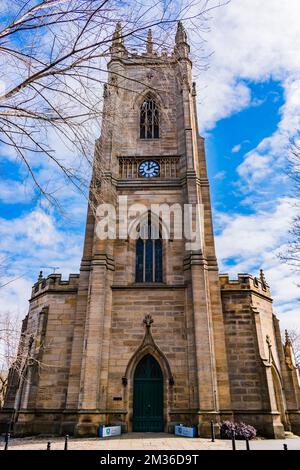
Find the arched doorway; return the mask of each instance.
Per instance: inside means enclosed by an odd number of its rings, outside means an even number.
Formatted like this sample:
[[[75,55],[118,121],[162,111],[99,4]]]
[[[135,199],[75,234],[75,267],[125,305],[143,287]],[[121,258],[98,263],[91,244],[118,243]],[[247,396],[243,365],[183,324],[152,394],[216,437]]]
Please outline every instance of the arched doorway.
[[[163,415],[163,374],[160,366],[153,356],[148,354],[141,359],[136,368],[134,375],[133,411],[133,431],[140,432],[160,432],[164,430]]]

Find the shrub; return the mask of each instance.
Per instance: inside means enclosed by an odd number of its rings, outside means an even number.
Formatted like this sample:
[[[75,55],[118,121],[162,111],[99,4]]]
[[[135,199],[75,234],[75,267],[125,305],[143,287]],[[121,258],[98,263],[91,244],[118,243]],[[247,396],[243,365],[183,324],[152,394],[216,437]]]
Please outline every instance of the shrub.
[[[256,433],[257,433],[256,429],[252,426],[242,422],[237,424],[238,430],[237,432],[240,439],[246,439],[246,438],[250,440],[256,437]]]
[[[229,421],[225,421],[221,423],[220,432],[221,438],[224,439],[228,439],[232,437],[232,431],[235,430],[235,425],[233,422]]]
[[[230,439],[232,436],[232,431],[235,431],[235,435],[236,439],[246,439],[246,438],[250,440],[256,437],[256,430],[253,426],[249,425],[246,424],[242,422],[240,423],[234,423],[230,421],[225,421],[221,423],[220,434],[221,434],[221,438],[226,439]]]

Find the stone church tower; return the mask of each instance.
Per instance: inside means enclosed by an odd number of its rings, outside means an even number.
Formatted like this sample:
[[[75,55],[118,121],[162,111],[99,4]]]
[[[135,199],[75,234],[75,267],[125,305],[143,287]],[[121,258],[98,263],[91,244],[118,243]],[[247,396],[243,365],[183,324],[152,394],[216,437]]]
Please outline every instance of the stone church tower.
[[[102,133],[96,144],[94,172],[91,185],[92,199],[115,205],[126,197],[128,208],[140,203],[149,209],[151,204],[201,207],[201,249],[187,249],[186,242],[170,232],[168,238],[163,236],[163,221],[159,216],[155,222],[146,215],[138,226],[151,234],[156,226],[157,238],[134,238],[125,233],[122,237],[102,239],[97,235],[97,221],[92,206],[88,210],[83,255],[79,275],[71,275],[68,281],[62,280],[60,275],[40,276],[33,288],[29,312],[23,323],[19,363],[11,371],[5,406],[0,416],[3,424],[12,421],[15,433],[73,433],[77,435],[95,435],[99,424],[121,424],[124,431],[171,431],[176,423],[197,424],[200,436],[209,435],[210,423],[227,419],[251,423],[265,436],[282,437],[286,429],[300,432],[300,392],[298,372],[289,338],[282,346],[278,322],[273,313],[269,288],[261,271],[259,278],[243,273],[233,282],[225,275],[219,276],[215,251],[210,199],[203,138],[199,137],[196,108],[196,89],[192,79],[192,66],[186,32],[179,21],[173,54],[154,52],[151,32],[148,33],[146,51],[141,54],[130,53],[126,48],[118,24],[112,41],[107,83],[104,88],[104,103]],[[118,220],[118,229],[123,221]]]

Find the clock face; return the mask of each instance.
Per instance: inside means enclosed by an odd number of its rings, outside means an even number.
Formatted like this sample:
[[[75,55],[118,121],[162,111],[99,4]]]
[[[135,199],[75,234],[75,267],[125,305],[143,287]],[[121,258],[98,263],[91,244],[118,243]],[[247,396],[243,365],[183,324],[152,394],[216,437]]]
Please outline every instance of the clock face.
[[[143,177],[148,178],[155,177],[159,176],[160,171],[160,167],[158,163],[156,161],[150,160],[144,160],[139,166],[139,174]]]

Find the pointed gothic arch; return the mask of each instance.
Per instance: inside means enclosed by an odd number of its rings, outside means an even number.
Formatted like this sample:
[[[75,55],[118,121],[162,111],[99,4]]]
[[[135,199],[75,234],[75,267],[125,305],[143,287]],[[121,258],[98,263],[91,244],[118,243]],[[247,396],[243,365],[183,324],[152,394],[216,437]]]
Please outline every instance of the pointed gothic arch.
[[[143,92],[140,93],[136,96],[135,97],[133,101],[133,107],[134,109],[139,110],[142,104],[149,95],[154,98],[156,102],[160,112],[162,112],[162,111],[165,106],[165,102],[163,98],[160,93],[156,90],[150,90],[149,88],[145,88]]]
[[[153,344],[148,344],[144,346],[142,344],[136,351],[131,358],[127,365],[125,373],[123,377],[123,382],[126,383],[133,378],[135,370],[137,366],[144,356],[149,355],[153,356],[160,366],[162,370],[164,378],[168,380],[170,385],[173,385],[174,380],[169,363],[166,357],[163,353],[153,341]]]
[[[159,238],[159,234],[164,240],[169,240],[171,237],[171,233],[170,226],[163,221],[161,217],[158,216],[155,212],[146,210],[138,217],[131,222],[128,227],[129,238],[134,239],[138,239],[135,235],[139,230],[139,225],[146,224],[148,220],[149,214],[151,217],[151,222],[153,225],[154,232],[156,233],[156,238]]]
[[[165,355],[156,344],[152,336],[151,330],[151,326],[153,322],[151,315],[146,315],[143,322],[146,326],[145,334],[143,340],[141,344],[134,353],[131,357],[127,365],[123,379],[124,384],[133,377],[134,372],[138,364],[143,357],[148,354],[152,355],[156,360],[160,366],[162,370],[164,377],[168,380],[171,385],[173,385],[174,381],[170,366],[168,361]]]
[[[146,329],[143,341],[131,357],[127,365],[122,381],[125,388],[124,396],[125,400],[124,403],[125,407],[128,407],[129,412],[127,416],[127,425],[129,430],[133,430],[134,392],[134,384],[135,372],[137,367],[143,359],[150,355],[158,364],[162,372],[163,398],[163,421],[166,425],[168,418],[168,414],[173,405],[173,389],[174,381],[169,363],[165,355],[156,344],[151,333],[151,325],[153,322],[151,315],[146,315],[143,322],[145,323]]]

